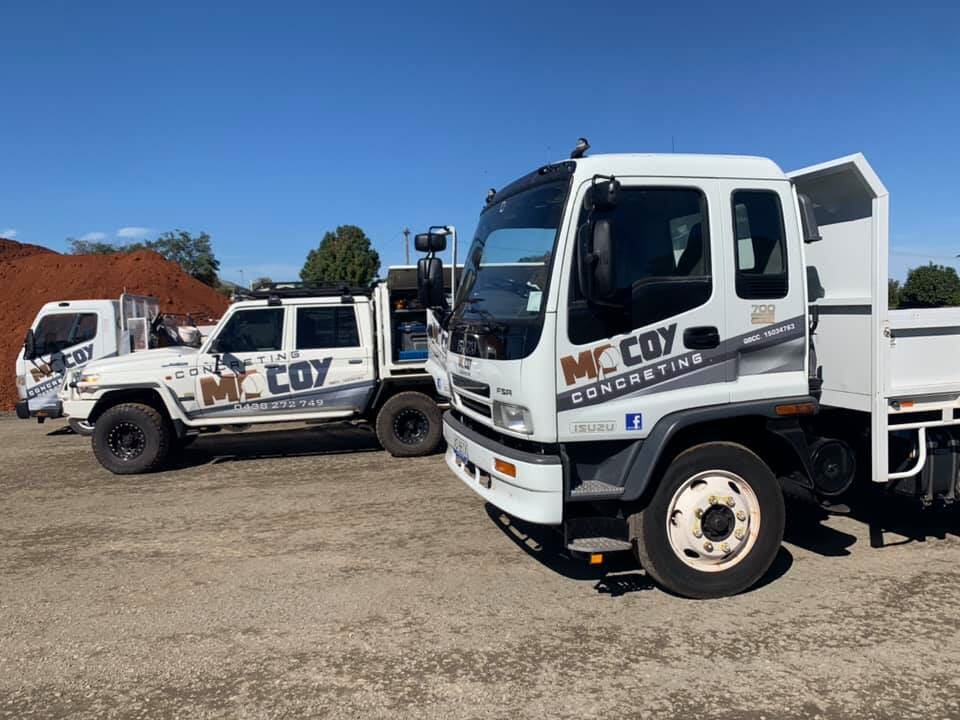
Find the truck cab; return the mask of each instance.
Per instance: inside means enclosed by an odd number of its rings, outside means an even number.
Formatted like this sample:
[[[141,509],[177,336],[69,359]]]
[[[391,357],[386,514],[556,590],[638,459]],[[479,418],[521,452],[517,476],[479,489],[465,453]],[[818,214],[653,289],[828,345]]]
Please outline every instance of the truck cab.
[[[801,418],[816,413],[819,386],[809,353],[805,243],[816,240],[816,221],[793,181],[771,160],[754,157],[622,154],[575,157],[540,168],[489,195],[466,259],[459,291],[444,327],[449,338],[444,357],[452,405],[445,415],[446,461],[452,473],[487,501],[519,519],[560,528],[571,551],[601,562],[605,552],[634,549],[647,571],[673,591],[698,598],[728,594],[750,587],[770,566],[782,536],[784,504],[777,478],[810,470]]]
[[[67,374],[82,368],[92,360],[130,353],[135,349],[136,339],[145,344],[147,324],[159,315],[159,303],[155,298],[123,294],[119,300],[104,299],[57,301],[45,304],[36,315],[27,333],[27,339],[17,356],[16,365],[17,390],[20,399],[15,409],[21,419],[36,418],[41,422],[48,417],[58,417],[62,414],[58,393]],[[90,429],[76,424],[75,429],[85,433]]]
[[[298,283],[279,283],[263,287],[233,304],[199,349],[175,347],[100,361],[74,373],[61,395],[65,412],[94,426],[94,453],[104,466],[120,475],[159,468],[171,449],[194,439],[199,433],[276,422],[316,422],[351,419],[371,421],[383,446],[398,456],[431,453],[441,440],[440,413],[434,400],[433,383],[426,370],[426,310],[418,306],[415,268],[391,268],[386,279],[370,287],[347,287],[341,283],[319,288]]]

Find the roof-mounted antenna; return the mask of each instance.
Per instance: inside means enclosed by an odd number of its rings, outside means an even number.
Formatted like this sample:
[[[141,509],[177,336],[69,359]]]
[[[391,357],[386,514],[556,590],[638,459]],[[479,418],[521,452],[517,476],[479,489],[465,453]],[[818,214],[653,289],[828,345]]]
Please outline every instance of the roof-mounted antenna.
[[[577,159],[582,158],[590,147],[588,140],[583,137],[579,137],[575,147],[570,155],[570,159]]]

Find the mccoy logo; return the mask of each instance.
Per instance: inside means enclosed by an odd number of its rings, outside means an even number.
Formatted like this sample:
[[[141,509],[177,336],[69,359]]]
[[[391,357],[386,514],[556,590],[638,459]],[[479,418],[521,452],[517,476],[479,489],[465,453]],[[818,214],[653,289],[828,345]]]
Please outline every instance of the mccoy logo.
[[[259,399],[268,391],[272,395],[280,395],[323,387],[332,358],[328,357],[321,360],[304,360],[289,364],[266,365],[266,379],[256,370],[249,370],[231,375],[208,375],[200,378],[200,387],[203,405],[212,405],[222,402],[235,403],[243,403]]]
[[[73,369],[84,365],[93,359],[93,343],[86,346],[53,354],[50,360],[31,367],[30,372],[34,382],[39,382],[57,373],[61,373],[66,369]]]
[[[572,385],[583,379],[597,380],[643,363],[652,361],[670,354],[673,348],[677,327],[675,323],[658,329],[627,337],[620,341],[617,347],[608,343],[583,351],[577,356],[565,356],[560,359],[561,368],[567,385]]]

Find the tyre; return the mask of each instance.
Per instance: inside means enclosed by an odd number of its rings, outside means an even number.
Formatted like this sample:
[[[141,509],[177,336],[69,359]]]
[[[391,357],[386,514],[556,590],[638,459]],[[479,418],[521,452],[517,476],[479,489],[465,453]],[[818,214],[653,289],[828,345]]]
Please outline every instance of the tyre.
[[[94,427],[90,423],[69,418],[68,419],[68,424],[71,430],[76,434],[81,436],[88,437],[93,435]]]
[[[117,405],[107,410],[96,420],[92,443],[95,456],[102,466],[116,474],[135,474],[149,472],[159,467],[166,458],[172,443],[172,438],[169,425],[163,415],[151,406],[137,403],[126,403]]]
[[[375,425],[378,439],[383,447],[395,457],[407,457],[427,455],[435,451],[442,437],[442,414],[433,399],[423,393],[411,391],[397,394],[386,401],[377,414]]]
[[[630,517],[631,534],[637,558],[648,574],[667,590],[686,597],[705,599],[737,594],[753,586],[770,568],[778,552],[783,538],[785,515],[783,494],[774,475],[759,457],[742,445],[718,442],[699,445],[682,453],[669,465],[649,505]]]

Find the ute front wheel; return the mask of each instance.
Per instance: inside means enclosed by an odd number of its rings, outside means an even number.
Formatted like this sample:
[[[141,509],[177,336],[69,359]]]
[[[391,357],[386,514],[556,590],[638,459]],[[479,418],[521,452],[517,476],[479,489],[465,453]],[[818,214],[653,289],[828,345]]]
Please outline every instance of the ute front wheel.
[[[442,437],[442,418],[440,410],[432,399],[423,393],[411,391],[397,394],[386,401],[378,413],[376,419],[376,432],[381,445],[395,457],[410,457],[427,455],[435,451]]]
[[[779,551],[785,525],[785,512],[782,492],[773,474],[759,457],[743,446],[731,443],[709,443],[692,448],[679,455],[669,466],[649,505],[630,519],[635,551],[642,566],[663,587],[680,595],[695,598],[712,598],[736,594],[754,585],[770,567]]]
[[[166,458],[172,443],[171,433],[165,418],[153,407],[137,403],[125,403],[113,407],[104,412],[95,423],[92,443],[95,456],[103,467],[116,474],[138,474],[152,471],[159,467]]]

